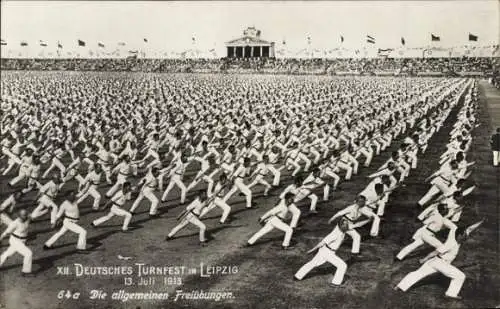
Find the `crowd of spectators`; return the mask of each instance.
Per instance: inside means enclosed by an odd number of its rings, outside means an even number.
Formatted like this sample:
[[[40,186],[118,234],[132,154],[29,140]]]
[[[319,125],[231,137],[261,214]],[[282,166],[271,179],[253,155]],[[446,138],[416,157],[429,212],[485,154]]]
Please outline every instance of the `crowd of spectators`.
[[[469,58],[377,58],[327,59],[320,58],[306,59],[274,58],[250,58],[240,59],[232,58],[210,59],[147,59],[137,58],[115,59],[1,59],[1,70],[56,70],[79,71],[121,71],[171,73],[253,73],[276,74],[375,74],[395,75],[402,74],[414,76],[419,74],[434,73],[450,75],[459,74],[484,74],[490,76],[499,70],[500,64],[499,58]]]

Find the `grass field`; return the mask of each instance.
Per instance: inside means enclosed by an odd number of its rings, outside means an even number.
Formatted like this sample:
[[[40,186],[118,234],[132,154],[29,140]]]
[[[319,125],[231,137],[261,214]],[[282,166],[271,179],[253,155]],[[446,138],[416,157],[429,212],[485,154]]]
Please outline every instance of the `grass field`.
[[[310,273],[302,282],[293,281],[293,274],[313,256],[305,253],[333,229],[326,222],[335,212],[349,204],[368,182],[366,176],[375,171],[401,143],[401,139],[394,141],[390,148],[375,157],[370,168],[360,168],[360,173],[350,181],[341,183],[342,189],[334,193],[329,202],[318,205],[319,214],[307,216],[307,205],[298,204],[303,209],[302,226],[293,237],[294,246],[287,250],[281,250],[282,232],[272,232],[252,247],[243,247],[250,236],[260,228],[257,219],[278,200],[277,195],[291,180],[287,172],[282,178],[282,185],[267,198],[262,197],[261,188],[254,195],[258,208],[247,210],[242,197],[233,198],[231,202],[233,219],[229,225],[221,226],[217,224],[220,213],[217,209],[204,221],[214,238],[204,247],[199,246],[196,229],[190,227],[179,233],[177,238],[169,242],[164,241],[165,236],[176,224],[176,216],[185,208],[178,204],[178,196],[172,197],[159,219],[148,218],[148,206],[142,206],[132,220],[132,233],[120,233],[121,219],[116,218],[96,230],[90,227],[90,222],[104,213],[91,213],[89,200],[82,205],[82,218],[79,223],[88,230],[88,245],[92,250],[85,254],[78,254],[75,248],[76,236],[69,233],[59,240],[52,251],[42,251],[42,244],[55,232],[50,230],[47,217],[32,224],[32,237],[28,246],[33,249],[35,278],[20,277],[20,256],[11,258],[0,271],[0,307],[13,308],[254,308],[476,308],[491,308],[500,304],[499,229],[498,225],[500,169],[492,166],[488,140],[496,119],[490,118],[490,109],[499,108],[498,91],[482,82],[480,86],[481,102],[477,117],[481,125],[473,131],[473,142],[467,161],[476,161],[471,179],[480,187],[467,200],[461,223],[470,224],[484,217],[488,220],[471,240],[463,246],[454,264],[464,271],[467,277],[461,293],[463,300],[450,300],[443,297],[449,281],[440,275],[432,276],[413,287],[406,293],[393,291],[393,287],[405,275],[419,266],[418,259],[430,251],[427,247],[401,262],[393,262],[393,257],[409,240],[420,224],[415,220],[416,202],[429,187],[422,181],[437,168],[439,155],[443,152],[460,105],[453,110],[442,129],[431,140],[426,153],[420,156],[418,169],[412,171],[405,187],[399,189],[392,194],[381,229],[382,238],[371,239],[366,228],[359,230],[363,237],[361,246],[362,260],[349,264],[344,284],[339,288],[328,285],[335,268],[326,264]],[[75,276],[73,263],[89,266],[133,265],[143,263],[155,266],[174,265],[198,268],[200,264],[236,267],[238,271],[234,274],[201,277],[199,273],[180,276],[182,285],[163,284],[158,276],[154,286],[125,286],[123,276]],[[176,290],[228,291],[232,293],[233,298],[218,301],[210,300],[175,300]],[[113,292],[122,290],[133,292],[173,292],[167,301],[130,300],[126,302],[110,299]],[[90,290],[102,290],[108,294],[105,299],[89,300]],[[350,239],[339,250],[339,255],[345,260],[349,259]],[[1,177],[0,190],[6,194],[12,190],[7,187],[6,177]],[[57,274],[57,267],[69,267],[71,273],[66,275]],[[29,195],[22,207],[33,207],[33,195]],[[70,291],[73,296],[58,298],[60,291]],[[119,259],[118,255],[132,258],[128,260]],[[6,250],[5,240],[0,250]]]

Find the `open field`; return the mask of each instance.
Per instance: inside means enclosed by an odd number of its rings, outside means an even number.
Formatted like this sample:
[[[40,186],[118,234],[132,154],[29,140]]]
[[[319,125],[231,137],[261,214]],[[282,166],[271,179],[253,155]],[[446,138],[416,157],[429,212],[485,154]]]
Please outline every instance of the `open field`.
[[[350,181],[341,183],[341,190],[334,192],[328,203],[319,202],[318,215],[308,216],[307,205],[299,204],[303,210],[302,225],[293,237],[293,246],[288,250],[281,250],[282,233],[273,231],[251,248],[243,247],[248,238],[259,229],[258,217],[275,204],[282,189],[291,182],[290,172],[284,173],[280,187],[271,191],[270,197],[263,198],[260,187],[254,195],[257,208],[246,210],[243,198],[236,195],[231,201],[233,219],[229,225],[218,225],[219,211],[215,211],[204,221],[213,238],[204,248],[198,244],[197,231],[191,227],[179,233],[177,238],[166,243],[164,239],[169,230],[176,225],[176,218],[185,207],[179,205],[177,192],[169,198],[169,202],[160,209],[161,215],[158,219],[149,219],[147,206],[142,206],[132,220],[132,233],[120,233],[121,219],[115,218],[104,226],[93,229],[89,223],[103,213],[93,213],[88,201],[82,205],[80,224],[87,229],[89,253],[77,253],[74,247],[76,236],[69,233],[59,240],[54,250],[42,251],[42,245],[54,231],[49,230],[47,216],[32,224],[29,246],[33,250],[35,278],[20,277],[20,257],[11,258],[0,270],[0,308],[68,308],[77,306],[81,308],[295,308],[486,308],[500,305],[499,224],[499,200],[500,169],[492,167],[488,141],[493,128],[499,126],[500,110],[499,91],[481,81],[480,86],[481,101],[477,116],[481,125],[473,131],[473,144],[468,155],[468,161],[476,161],[471,178],[480,187],[466,200],[467,206],[461,218],[461,224],[470,224],[484,217],[488,220],[477,233],[463,246],[454,264],[464,271],[467,277],[461,293],[463,300],[450,300],[443,297],[449,280],[439,275],[430,277],[404,293],[391,289],[404,275],[418,267],[418,259],[430,251],[426,248],[401,262],[394,262],[393,257],[409,240],[420,224],[415,219],[417,210],[415,204],[429,187],[422,181],[437,168],[440,154],[444,152],[451,128],[461,105],[455,107],[442,128],[431,140],[426,153],[420,156],[418,169],[411,171],[405,187],[397,189],[391,196],[381,228],[384,238],[371,239],[366,228],[359,230],[363,237],[361,247],[362,259],[349,265],[344,283],[340,288],[328,285],[334,269],[327,264],[315,270],[301,282],[293,281],[293,274],[312,257],[305,253],[332,229],[326,222],[334,213],[352,202],[354,198],[369,182],[367,176],[375,171],[401,143],[401,139],[395,140],[391,146],[374,159],[369,168],[360,167],[360,172]],[[197,274],[168,275],[173,282],[163,283],[164,276],[158,276],[152,285],[139,285],[137,274],[131,275],[134,285],[126,286],[126,275],[110,276],[77,276],[74,264],[89,266],[130,266],[135,268],[135,262],[155,266],[171,265],[197,269]],[[170,292],[169,301],[112,300],[110,295],[121,290],[132,292]],[[213,292],[224,291],[232,293],[232,298],[215,301],[175,299],[176,290]],[[200,277],[200,264],[231,267],[233,273]],[[12,190],[6,185],[12,174],[0,178],[0,190],[3,200]],[[92,300],[88,296],[93,289],[108,293],[106,299]],[[345,261],[349,257],[350,239],[339,249],[339,254]],[[34,195],[30,193],[21,205],[32,210]],[[70,273],[58,274],[58,268],[67,268]],[[5,240],[0,246],[1,252],[7,247]],[[67,187],[62,190],[67,192],[73,188]],[[131,258],[124,261],[118,256]]]

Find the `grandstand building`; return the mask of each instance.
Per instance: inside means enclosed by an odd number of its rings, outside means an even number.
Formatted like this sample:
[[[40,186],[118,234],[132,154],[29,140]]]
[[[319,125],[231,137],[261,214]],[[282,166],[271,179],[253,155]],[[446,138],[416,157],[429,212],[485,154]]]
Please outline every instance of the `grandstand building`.
[[[227,58],[275,58],[275,43],[261,39],[261,31],[256,29],[255,27],[249,27],[243,31],[243,37],[232,40],[225,43],[227,51]]]

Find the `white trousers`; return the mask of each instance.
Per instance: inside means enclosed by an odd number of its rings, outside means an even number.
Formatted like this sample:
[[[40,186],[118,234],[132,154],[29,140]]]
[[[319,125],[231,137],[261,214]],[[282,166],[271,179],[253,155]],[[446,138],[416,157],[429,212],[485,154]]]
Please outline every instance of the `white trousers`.
[[[128,230],[128,226],[131,220],[132,216],[133,215],[129,212],[116,205],[113,205],[110,210],[108,214],[93,221],[93,225],[97,226],[107,221],[116,215],[117,216],[125,217],[124,218],[122,229],[124,231]]]
[[[271,185],[265,180],[263,175],[259,174],[258,174],[252,183],[249,184],[248,187],[250,189],[254,186],[258,184],[260,184],[264,186],[265,187],[264,196],[267,196],[268,193],[271,188]]]
[[[109,198],[113,196],[121,187],[127,180],[127,177],[129,177],[122,174],[118,174],[116,183],[107,191],[106,196]]]
[[[51,164],[48,169],[47,169],[43,175],[43,178],[46,178],[52,170],[53,169],[56,167],[60,170],[61,175],[64,175],[66,168],[57,157],[53,157],[55,158],[52,158]]]
[[[273,185],[276,186],[278,186],[280,182],[280,175],[281,177],[280,169],[276,169],[273,164],[268,164],[267,167],[270,172],[274,175],[273,181]]]
[[[25,240],[23,240],[11,235],[9,239],[9,246],[6,251],[3,252],[0,256],[0,266],[2,266],[6,260],[8,258],[14,254],[18,253],[23,256],[23,262],[22,273],[31,273],[32,269],[32,251],[25,244]]]
[[[98,209],[100,203],[101,197],[101,195],[97,189],[98,188],[94,185],[91,185],[87,190],[83,192],[83,193],[79,198],[76,203],[79,204],[85,200],[88,196],[90,196],[94,199],[93,206],[93,210]]]
[[[200,215],[200,218],[204,216],[209,212],[216,207],[219,207],[223,212],[222,217],[221,215],[220,223],[224,223],[229,215],[231,210],[231,207],[226,203],[224,199],[217,197],[216,197],[212,203],[207,207],[205,207],[202,211]]]
[[[250,209],[252,202],[252,193],[248,186],[244,184],[242,179],[237,177],[232,188],[226,195],[223,200],[227,202],[227,201],[235,192],[239,190],[241,192],[246,196],[246,207]]]
[[[152,189],[148,188],[146,188],[142,190],[141,191],[130,209],[130,212],[134,212],[136,208],[140,205],[141,201],[145,198],[149,200],[151,203],[150,211],[149,214],[154,216],[157,212],[157,210],[159,202],[158,198],[156,197]]]
[[[266,234],[270,232],[275,228],[285,232],[285,235],[282,245],[288,247],[290,243],[293,232],[293,230],[290,226],[286,224],[277,217],[274,216],[269,219],[263,227],[248,240],[248,243],[252,245],[259,239]]]
[[[77,249],[81,250],[85,250],[86,246],[86,238],[87,234],[86,230],[81,227],[81,226],[77,224],[77,220],[70,219],[65,217],[62,228],[49,239],[45,244],[46,246],[50,247],[61,237],[68,231],[78,234]]]
[[[400,260],[404,259],[406,256],[421,246],[426,243],[436,248],[442,246],[442,243],[435,236],[435,235],[424,226],[415,233],[413,237],[414,241],[405,247],[397,254],[397,258]]]
[[[180,176],[176,174],[172,175],[172,176],[168,185],[162,196],[161,201],[165,201],[169,193],[173,188],[175,186],[177,186],[181,191],[181,198],[180,202],[183,203],[185,202],[187,189],[183,182],[182,181]]]
[[[493,164],[494,166],[498,166],[500,161],[500,151],[492,151],[493,157]]]
[[[58,207],[48,196],[44,195],[42,195],[39,200],[39,204],[38,205],[33,211],[30,216],[34,219],[35,219],[47,213],[48,209],[46,208],[51,208],[51,215],[50,222],[51,224],[55,224],[56,220],[56,216],[58,211]]]
[[[168,236],[172,237],[178,232],[185,227],[190,223],[198,227],[199,229],[199,238],[200,242],[202,242],[206,241],[205,235],[206,229],[206,225],[201,221],[194,215],[191,213],[189,213],[184,220],[172,229]]]
[[[336,255],[334,251],[330,249],[325,246],[319,248],[315,256],[307,263],[300,268],[295,275],[298,280],[302,280],[310,271],[317,267],[322,265],[327,262],[331,264],[337,268],[337,269],[332,280],[332,284],[339,285],[342,283],[345,273],[347,269],[347,264],[340,258]]]
[[[437,272],[439,272],[451,279],[450,284],[445,294],[448,296],[455,297],[457,296],[464,282],[466,277],[464,273],[454,266],[438,257],[434,257],[422,265],[418,270],[411,272],[402,279],[398,286],[401,290],[406,291],[417,282],[426,277]]]

